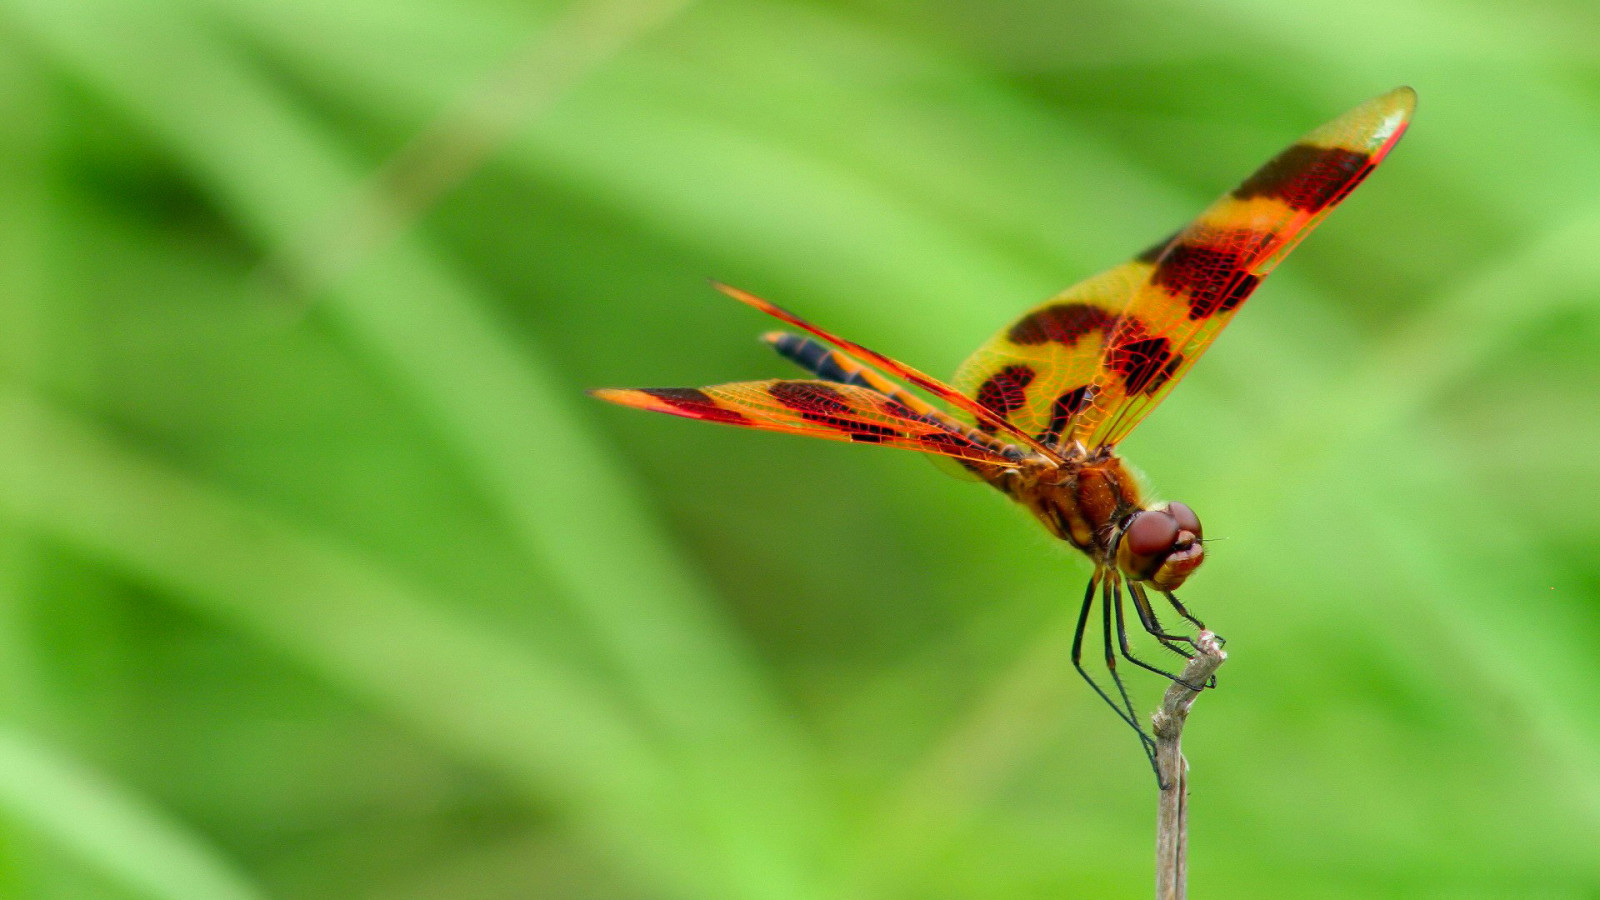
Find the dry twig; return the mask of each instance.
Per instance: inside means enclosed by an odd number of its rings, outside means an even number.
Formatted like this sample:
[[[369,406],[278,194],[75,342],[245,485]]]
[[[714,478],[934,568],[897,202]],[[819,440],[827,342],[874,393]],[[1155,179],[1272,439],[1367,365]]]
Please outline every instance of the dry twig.
[[[1199,693],[1187,685],[1205,685],[1226,659],[1221,639],[1209,631],[1201,631],[1196,640],[1196,654],[1185,667],[1179,680],[1168,687],[1160,708],[1152,717],[1153,733],[1156,741],[1157,767],[1162,785],[1158,810],[1156,889],[1157,900],[1183,900],[1186,896],[1187,864],[1187,837],[1188,765],[1181,752],[1180,739],[1191,705]]]

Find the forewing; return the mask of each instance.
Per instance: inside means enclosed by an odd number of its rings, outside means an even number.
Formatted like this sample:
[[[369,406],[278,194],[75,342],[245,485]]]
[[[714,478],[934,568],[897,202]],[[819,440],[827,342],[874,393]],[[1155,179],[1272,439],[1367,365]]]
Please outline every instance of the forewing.
[[[1113,329],[1130,298],[1149,277],[1161,244],[1140,257],[1079,283],[1032,310],[987,341],[959,367],[953,380],[954,386],[1044,445],[1061,444],[1077,414],[1087,405]],[[977,427],[991,434],[995,429],[988,422],[977,421]]]
[[[1382,161],[1404,133],[1416,103],[1412,89],[1401,88],[1370,101],[1304,136],[1212,205],[1162,250],[1147,279],[1134,293],[1118,321],[1090,392],[1094,396],[1070,426],[1071,436],[1091,448],[1120,442],[1190,369],[1265,276]]]
[[[1128,262],[1078,284],[1028,313],[984,344],[959,368],[954,385],[1014,426],[1046,444],[1067,445],[1076,440],[1091,448],[1121,441],[1191,367],[1267,273],[1380,162],[1403,133],[1416,100],[1412,90],[1402,88],[1368,102],[1302,138],[1213,205],[1187,227]]]
[[[889,445],[955,458],[971,463],[1010,466],[1016,464],[995,450],[981,445],[938,420],[921,415],[879,392],[851,385],[819,380],[769,380],[732,383],[696,388],[611,389],[592,391],[595,396],[613,403],[685,417],[755,429],[803,435],[830,440]]]

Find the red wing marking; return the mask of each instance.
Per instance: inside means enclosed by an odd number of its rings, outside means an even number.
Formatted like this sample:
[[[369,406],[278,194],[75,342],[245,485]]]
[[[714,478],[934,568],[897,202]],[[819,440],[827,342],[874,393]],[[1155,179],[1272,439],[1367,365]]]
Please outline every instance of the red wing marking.
[[[690,418],[756,429],[804,435],[830,440],[889,445],[959,459],[970,463],[1010,467],[1015,460],[944,423],[922,415],[882,393],[858,386],[818,380],[768,380],[725,384],[698,388],[608,389],[592,391],[593,396],[618,404]]]
[[[716,288],[731,297],[801,329],[857,358],[864,360],[974,416],[976,420],[1008,433],[1028,448],[1057,463],[1062,462],[1061,457],[1029,433],[1008,422],[1000,415],[952,387],[914,368],[855,343],[836,336],[767,301],[740,289],[713,281]]]
[[[1314,131],[1275,157],[1185,228],[1126,263],[1076,285],[991,338],[958,370],[955,386],[979,398],[1012,425],[1048,444],[1065,446],[1076,440],[1091,448],[1120,442],[1192,367],[1264,276],[1380,163],[1405,131],[1416,99],[1410,88],[1401,88],[1366,103]]]
[[[1148,336],[1161,344],[1150,351],[1160,358],[1157,375],[1140,386],[1124,381],[1119,392],[1113,365],[1105,367],[1096,383],[1099,398],[1074,423],[1074,432],[1087,446],[1115,445],[1152,411],[1212,343],[1243,302],[1282,259],[1379,165],[1405,132],[1415,107],[1415,92],[1401,88],[1363,104],[1301,138],[1212,205],[1172,241],[1161,254],[1150,279],[1128,302],[1114,345]]]
[[[825,380],[874,390],[907,408],[922,419],[932,421],[949,431],[965,436],[978,444],[1001,453],[1014,461],[1020,461],[1025,454],[1019,448],[1002,442],[954,418],[875,370],[840,350],[830,348],[814,339],[786,332],[775,331],[762,334],[762,340],[790,361]]]

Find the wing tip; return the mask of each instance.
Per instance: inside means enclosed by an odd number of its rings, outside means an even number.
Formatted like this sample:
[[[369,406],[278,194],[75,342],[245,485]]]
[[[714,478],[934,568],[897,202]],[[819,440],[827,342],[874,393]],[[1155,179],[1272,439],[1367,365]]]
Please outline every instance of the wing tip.
[[[627,402],[626,395],[637,392],[630,389],[608,388],[589,388],[583,392],[589,396],[603,401],[621,405],[632,405]]]
[[[1403,85],[1375,99],[1373,103],[1383,117],[1391,123],[1390,130],[1403,131],[1415,112],[1418,100],[1417,93],[1412,87]]]
[[[1416,90],[1408,85],[1401,85],[1371,99],[1357,107],[1352,113],[1358,115],[1374,115],[1384,117],[1398,114],[1405,118],[1409,118],[1414,113],[1418,99]]]
[[[1378,144],[1372,153],[1374,164],[1383,160],[1407,130],[1417,105],[1417,92],[1409,86],[1400,86],[1371,102],[1383,122],[1375,131],[1373,139]]]
[[[714,278],[708,278],[707,282],[712,288],[725,295],[742,302],[755,305],[760,299],[748,292]]]
[[[1325,124],[1304,137],[1301,143],[1367,154],[1374,164],[1382,159],[1405,132],[1414,113],[1417,101],[1416,91],[1408,86],[1400,86],[1364,102]]]
[[[761,311],[786,321],[793,322],[796,318],[794,314],[783,308],[748,291],[714,279],[708,279],[711,286],[722,294]]]
[[[719,407],[715,399],[698,388],[603,388],[587,390],[588,395],[621,406],[693,419],[727,422],[737,422],[737,416],[731,416]]]
[[[620,406],[663,412],[675,412],[669,404],[663,401],[658,395],[664,389],[616,388],[594,388],[584,391],[591,397]]]

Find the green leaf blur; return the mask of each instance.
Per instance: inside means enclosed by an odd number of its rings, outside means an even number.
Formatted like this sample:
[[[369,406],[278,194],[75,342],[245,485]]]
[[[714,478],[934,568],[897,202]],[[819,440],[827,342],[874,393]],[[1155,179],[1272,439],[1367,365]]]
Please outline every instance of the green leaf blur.
[[[1122,448],[1162,496],[1188,501],[1218,540],[1184,599],[1231,642],[1220,690],[1201,699],[1191,730],[1193,891],[1214,898],[1593,897],[1600,888],[1600,415],[1600,15],[1582,0],[841,2],[394,0],[4,0],[0,43],[0,897],[825,900],[1148,897],[1155,790],[1135,741],[1072,674],[1067,652],[1087,564],[988,488],[943,477],[911,454],[716,428],[602,405],[585,387],[702,384],[790,373],[754,336],[772,324],[707,288],[708,275],[744,287],[931,372],[944,372],[1018,311],[1165,235],[1303,131],[1400,83],[1421,96],[1412,131],[1386,164],[1267,282],[1193,375]],[[1160,684],[1135,677],[1140,706],[1152,708]]]

